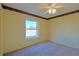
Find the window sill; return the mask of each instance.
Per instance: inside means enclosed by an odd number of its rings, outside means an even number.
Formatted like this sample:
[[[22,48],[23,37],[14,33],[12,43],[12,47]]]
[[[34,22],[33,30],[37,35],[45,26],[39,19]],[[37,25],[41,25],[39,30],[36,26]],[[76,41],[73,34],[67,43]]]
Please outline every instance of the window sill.
[[[35,36],[29,36],[31,37],[26,37],[26,40],[34,40],[39,38]]]

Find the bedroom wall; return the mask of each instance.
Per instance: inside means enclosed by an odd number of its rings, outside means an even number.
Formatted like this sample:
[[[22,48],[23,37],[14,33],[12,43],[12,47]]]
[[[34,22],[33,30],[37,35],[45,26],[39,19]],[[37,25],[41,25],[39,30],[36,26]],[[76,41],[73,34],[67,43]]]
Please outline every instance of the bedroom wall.
[[[0,11],[0,56],[1,54],[1,9]]]
[[[72,14],[60,17],[49,20],[50,24],[49,22],[50,26],[50,34],[51,32],[50,37],[51,41],[61,44],[71,47],[79,49],[79,13],[74,13],[76,14]]]
[[[48,34],[46,28],[47,30],[47,20],[46,20],[32,16],[24,14],[23,14],[16,12],[4,9],[3,12],[3,25],[4,33],[3,46],[3,53],[5,53],[20,49],[34,44],[45,41],[48,39],[47,34]],[[39,32],[40,30],[40,36],[38,39],[27,41],[29,40],[25,39],[24,35],[25,37],[25,32],[24,25],[25,27],[24,23],[25,19],[34,19],[39,21],[40,27]]]
[[[2,16],[2,9],[0,5],[0,57],[2,54],[2,44],[3,34],[2,30],[3,32],[3,27]]]

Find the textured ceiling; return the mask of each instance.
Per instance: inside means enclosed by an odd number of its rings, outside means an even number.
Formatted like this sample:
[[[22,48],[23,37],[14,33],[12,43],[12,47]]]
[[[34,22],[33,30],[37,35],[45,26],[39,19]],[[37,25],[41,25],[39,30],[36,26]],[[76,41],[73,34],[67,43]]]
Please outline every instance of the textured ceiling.
[[[36,15],[46,18],[54,17],[62,14],[67,13],[72,11],[79,10],[79,3],[58,3],[63,6],[65,6],[56,10],[58,11],[53,15],[51,15],[47,13],[44,13],[48,10],[43,8],[42,7],[50,5],[51,4],[45,3],[3,3],[3,5],[5,5],[9,7],[16,8],[14,9],[22,10],[22,11],[30,13]]]

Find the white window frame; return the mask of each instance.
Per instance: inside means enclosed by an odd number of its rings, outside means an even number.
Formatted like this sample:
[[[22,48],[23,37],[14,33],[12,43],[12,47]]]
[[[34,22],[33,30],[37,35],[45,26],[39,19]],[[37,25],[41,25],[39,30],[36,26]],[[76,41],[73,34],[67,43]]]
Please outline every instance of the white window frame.
[[[40,38],[39,37],[39,21],[35,19],[26,19],[25,22],[25,39],[28,40],[32,40]],[[26,21],[28,20],[32,21],[37,22],[37,30],[36,28],[37,32],[37,36],[31,37],[33,36],[27,37],[26,34],[26,29],[27,31],[26,26]]]

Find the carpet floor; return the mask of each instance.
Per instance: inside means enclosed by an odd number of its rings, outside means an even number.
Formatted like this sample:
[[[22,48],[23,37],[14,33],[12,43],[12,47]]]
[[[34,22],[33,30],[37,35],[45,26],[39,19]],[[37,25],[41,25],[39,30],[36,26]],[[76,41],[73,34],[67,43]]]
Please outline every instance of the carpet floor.
[[[68,47],[55,43],[45,42],[47,43],[41,43],[33,46],[27,47],[21,50],[7,54],[5,55],[10,56],[79,56],[79,50],[77,49],[72,48]]]

